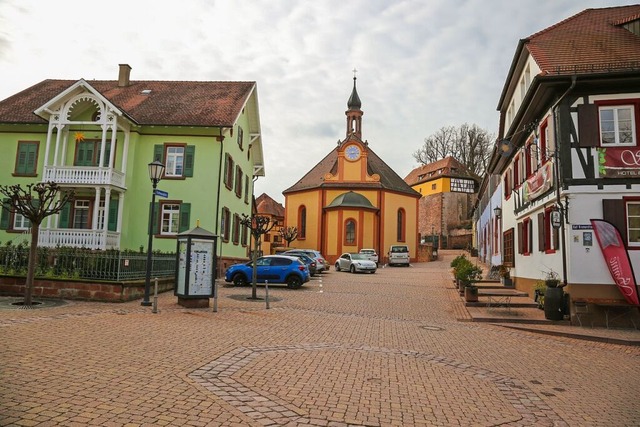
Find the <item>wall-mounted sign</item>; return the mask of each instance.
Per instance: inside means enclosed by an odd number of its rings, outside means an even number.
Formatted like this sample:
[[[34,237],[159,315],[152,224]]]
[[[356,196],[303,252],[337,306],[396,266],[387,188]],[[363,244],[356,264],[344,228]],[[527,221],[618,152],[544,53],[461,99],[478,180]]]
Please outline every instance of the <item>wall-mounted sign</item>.
[[[540,168],[528,179],[524,182],[524,195],[523,197],[524,201],[528,201],[533,200],[545,193],[552,187],[553,181],[553,171],[552,162],[549,161]]]
[[[598,167],[599,177],[604,178],[613,178],[640,177],[640,150],[636,147],[619,147],[617,148],[598,148]]]

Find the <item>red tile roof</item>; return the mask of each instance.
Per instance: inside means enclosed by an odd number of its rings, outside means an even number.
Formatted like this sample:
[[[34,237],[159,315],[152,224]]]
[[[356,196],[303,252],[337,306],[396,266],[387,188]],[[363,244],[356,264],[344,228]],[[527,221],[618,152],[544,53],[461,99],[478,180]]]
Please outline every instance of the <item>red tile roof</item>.
[[[284,207],[269,196],[265,192],[256,199],[257,210],[258,214],[268,214],[277,217],[284,217],[285,211]]]
[[[422,182],[424,182],[445,176],[452,177],[470,177],[475,178],[470,174],[465,166],[453,157],[449,156],[435,162],[417,167],[408,174],[404,179],[406,183],[412,186]],[[439,170],[440,172],[436,174]]]
[[[255,86],[255,82],[205,82],[171,81],[131,81],[130,86],[118,87],[118,81],[102,81],[92,80],[86,82],[139,125],[204,126],[214,126],[231,127],[240,113]],[[77,82],[73,80],[45,80],[0,102],[0,121],[7,123],[46,123],[43,119],[36,116],[33,111],[42,106],[58,94]],[[151,90],[147,95],[143,91]]]
[[[612,71],[640,67],[640,37],[622,26],[627,23],[640,18],[640,5],[626,6],[585,10],[554,25],[534,34],[523,40],[526,48],[540,67],[543,74],[576,74]]]

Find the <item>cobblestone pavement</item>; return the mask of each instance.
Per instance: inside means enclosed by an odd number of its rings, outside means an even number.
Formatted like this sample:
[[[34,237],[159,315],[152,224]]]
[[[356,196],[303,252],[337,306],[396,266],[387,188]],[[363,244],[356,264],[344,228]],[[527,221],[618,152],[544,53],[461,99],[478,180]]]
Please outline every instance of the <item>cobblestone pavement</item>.
[[[184,309],[171,293],[160,295],[157,315],[137,301],[123,304],[72,302],[61,306],[31,310],[0,310],[0,425],[132,426],[145,425],[236,426],[530,426],[640,426],[640,347],[578,340],[472,322],[462,302],[450,286],[449,257],[441,261],[414,265],[408,268],[380,268],[376,274],[355,275],[331,270],[297,290],[271,286],[270,295],[281,300],[270,302],[248,300],[251,288],[221,287],[217,314],[210,309]]]

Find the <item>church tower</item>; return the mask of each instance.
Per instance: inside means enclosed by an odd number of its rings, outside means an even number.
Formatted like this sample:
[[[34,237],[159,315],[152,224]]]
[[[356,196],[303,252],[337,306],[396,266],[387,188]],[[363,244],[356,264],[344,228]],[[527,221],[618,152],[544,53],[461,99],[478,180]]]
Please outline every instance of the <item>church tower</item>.
[[[347,117],[347,125],[346,136],[347,140],[352,134],[361,140],[362,138],[362,120],[363,112],[361,109],[361,102],[356,89],[356,77],[354,74],[353,80],[354,80],[352,93],[347,103],[348,110],[345,113]]]

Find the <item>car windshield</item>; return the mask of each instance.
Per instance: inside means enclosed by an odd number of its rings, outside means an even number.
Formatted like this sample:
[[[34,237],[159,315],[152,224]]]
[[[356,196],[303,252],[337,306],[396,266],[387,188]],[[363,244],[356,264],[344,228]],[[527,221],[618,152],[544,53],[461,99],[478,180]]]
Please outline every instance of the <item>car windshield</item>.
[[[391,248],[391,252],[398,253],[403,253],[408,252],[408,248],[405,246],[394,246]]]
[[[363,254],[351,254],[352,261],[353,260],[368,260],[368,258]]]

